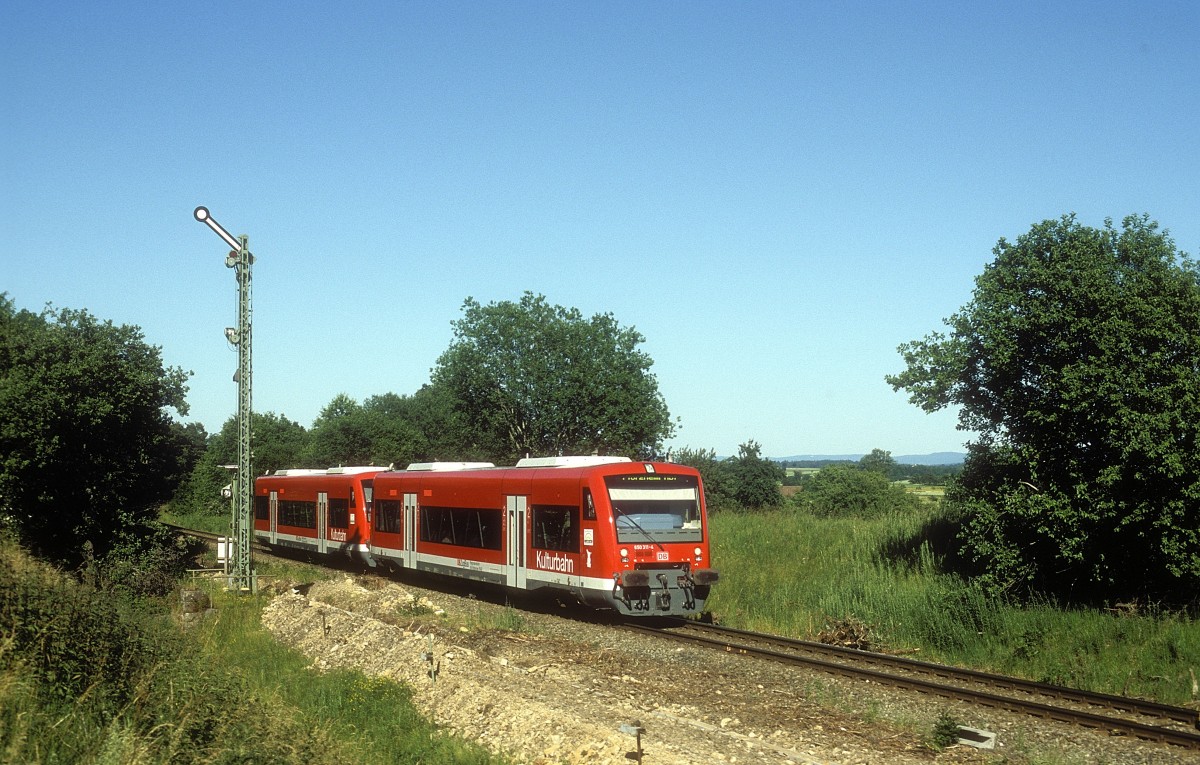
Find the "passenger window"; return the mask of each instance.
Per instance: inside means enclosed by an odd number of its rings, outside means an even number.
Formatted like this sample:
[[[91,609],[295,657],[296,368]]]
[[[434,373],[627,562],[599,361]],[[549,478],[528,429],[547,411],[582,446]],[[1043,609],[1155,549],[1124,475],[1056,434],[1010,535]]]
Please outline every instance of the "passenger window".
[[[534,505],[532,509],[533,537],[533,548],[566,552],[580,552],[578,518],[579,508],[570,506]]]

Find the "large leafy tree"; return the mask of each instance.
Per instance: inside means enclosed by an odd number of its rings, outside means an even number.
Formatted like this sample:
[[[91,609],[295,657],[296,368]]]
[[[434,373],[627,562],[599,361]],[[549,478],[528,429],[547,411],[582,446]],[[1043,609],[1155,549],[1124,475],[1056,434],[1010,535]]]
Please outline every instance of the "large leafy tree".
[[[309,446],[304,458],[311,466],[322,467],[341,465],[365,465],[369,463],[372,444],[370,423],[358,402],[345,394],[338,394],[320,413],[314,421]]]
[[[230,501],[222,496],[222,488],[231,483],[233,475],[225,466],[236,465],[238,432],[236,415],[227,419],[218,433],[209,437],[206,449],[174,499],[179,511],[221,514],[230,513]],[[308,447],[310,433],[303,426],[281,414],[254,412],[251,417],[251,434],[252,470],[255,475],[261,475],[282,468],[307,467],[304,456]]]
[[[889,451],[875,448],[868,454],[860,458],[858,465],[862,469],[882,474],[889,478],[898,465]]]
[[[163,366],[159,348],[146,344],[139,328],[102,321],[82,310],[16,311],[12,300],[0,295],[0,518],[35,552],[64,563],[78,563],[89,552],[100,557],[148,530],[162,501],[168,498],[195,450],[194,436],[173,423],[171,411],[186,414],[186,372]]]
[[[1200,580],[1200,279],[1195,265],[1148,216],[1127,217],[1119,230],[1109,220],[1101,230],[1079,224],[1073,215],[1037,224],[1013,243],[1000,239],[992,262],[978,278],[971,301],[947,320],[949,333],[935,333],[899,347],[908,368],[887,380],[927,411],[960,406],[960,428],[978,432],[953,499],[967,512],[963,536],[985,583],[997,589],[1037,587],[1074,595],[1186,597]]]
[[[757,509],[781,505],[783,500],[780,488],[786,472],[777,462],[761,456],[761,447],[754,439],[740,445],[738,455],[727,460],[732,481],[732,498],[744,508]]]
[[[430,450],[429,441],[422,427],[421,402],[412,397],[389,393],[367,398],[362,405],[342,393],[324,408],[314,423],[310,448],[306,455],[310,464],[321,467],[339,465],[403,465],[423,458]]]
[[[578,310],[549,304],[545,298],[526,292],[519,302],[505,301],[484,306],[469,297],[464,303],[462,318],[453,323],[454,339],[433,370],[432,385],[444,389],[474,442],[463,447],[502,462],[523,456],[598,452],[639,458],[657,454],[674,426],[651,369],[652,359],[639,348],[645,338],[633,328],[620,326],[611,314],[598,314],[586,319]]]

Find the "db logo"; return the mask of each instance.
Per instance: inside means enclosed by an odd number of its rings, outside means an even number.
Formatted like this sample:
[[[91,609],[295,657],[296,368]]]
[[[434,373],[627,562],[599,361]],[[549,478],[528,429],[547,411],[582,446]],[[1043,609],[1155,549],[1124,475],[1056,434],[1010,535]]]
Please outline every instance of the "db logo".
[[[669,561],[669,556],[666,551],[659,551],[657,554],[657,561]]]

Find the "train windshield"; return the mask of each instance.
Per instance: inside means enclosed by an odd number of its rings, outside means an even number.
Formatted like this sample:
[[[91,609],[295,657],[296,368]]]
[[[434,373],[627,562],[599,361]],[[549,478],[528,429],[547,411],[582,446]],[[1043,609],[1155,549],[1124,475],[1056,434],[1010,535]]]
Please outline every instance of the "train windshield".
[[[658,542],[702,542],[699,489],[696,476],[652,474],[605,477],[605,481],[614,516],[618,543]]]

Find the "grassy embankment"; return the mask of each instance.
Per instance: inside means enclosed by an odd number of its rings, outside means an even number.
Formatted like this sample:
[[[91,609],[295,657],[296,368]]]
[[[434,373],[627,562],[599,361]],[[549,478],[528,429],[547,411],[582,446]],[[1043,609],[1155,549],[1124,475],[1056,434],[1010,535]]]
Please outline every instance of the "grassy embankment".
[[[497,761],[479,749],[440,735],[417,714],[404,687],[347,670],[314,674],[305,659],[278,646],[262,628],[258,617],[265,598],[215,593],[217,610],[195,626],[182,632],[170,614],[171,603],[132,600],[82,587],[34,562],[11,545],[0,543],[0,761],[30,765],[87,765],[157,763],[200,764],[346,765],[352,763],[442,763],[483,764]],[[260,568],[260,574],[287,574]]]
[[[714,563],[722,577],[707,606],[726,625],[812,638],[830,623],[852,618],[868,624],[877,650],[913,651],[916,657],[1083,688],[1186,705],[1198,702],[1195,673],[1200,673],[1200,623],[1187,615],[1143,605],[1138,613],[1062,608],[1047,602],[1018,606],[987,597],[944,568],[926,537],[931,528],[944,535],[951,527],[936,504],[929,504],[920,513],[867,520],[818,518],[793,510],[757,514],[723,513],[711,518]]]

